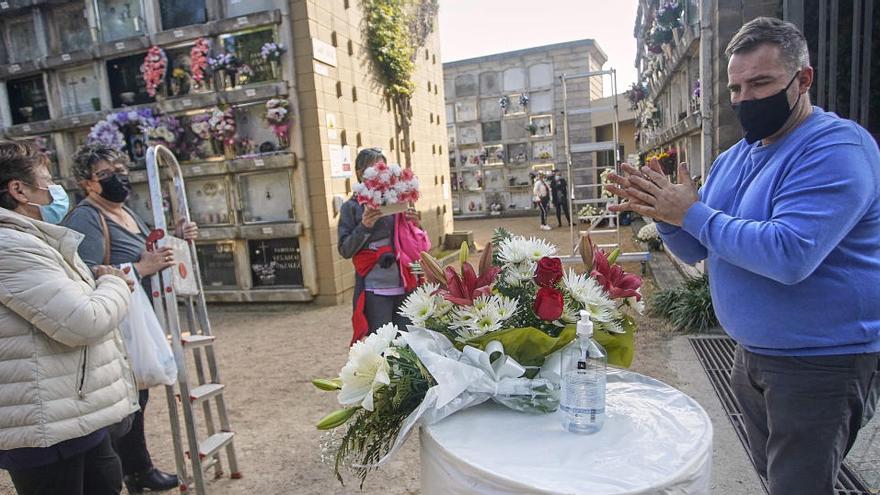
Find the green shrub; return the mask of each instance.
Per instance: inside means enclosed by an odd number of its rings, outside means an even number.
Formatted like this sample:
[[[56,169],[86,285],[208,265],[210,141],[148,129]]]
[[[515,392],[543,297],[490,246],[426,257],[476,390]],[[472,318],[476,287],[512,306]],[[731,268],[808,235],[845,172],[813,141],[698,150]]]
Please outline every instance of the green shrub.
[[[719,324],[713,308],[707,274],[699,277],[688,277],[682,286],[657,292],[649,301],[649,314],[665,319],[678,331],[689,333],[697,333],[706,332]]]

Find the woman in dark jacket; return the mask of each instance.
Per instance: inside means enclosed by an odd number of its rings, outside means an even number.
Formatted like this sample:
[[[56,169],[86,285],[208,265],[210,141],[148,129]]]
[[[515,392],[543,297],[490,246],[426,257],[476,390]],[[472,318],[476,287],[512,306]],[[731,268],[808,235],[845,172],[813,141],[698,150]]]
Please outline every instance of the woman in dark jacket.
[[[170,246],[150,252],[146,250],[146,239],[150,231],[146,223],[124,204],[131,191],[128,175],[128,155],[104,145],[88,145],[79,149],[74,158],[74,174],[86,197],[70,214],[65,222],[65,226],[86,235],[79,247],[79,254],[88,266],[107,264],[118,266],[127,263],[131,263],[147,294],[151,294],[149,277],[175,264]],[[131,493],[139,493],[146,489],[153,491],[166,490],[178,487],[179,481],[176,475],[163,472],[154,467],[145,441],[143,412],[149,397],[149,389],[139,391],[140,410],[135,415],[129,432],[114,440],[114,445],[122,462],[125,483]],[[177,233],[187,239],[195,239],[198,230],[195,224],[180,224]],[[110,240],[105,239],[104,224]],[[110,253],[106,252],[105,245],[109,245]]]
[[[355,268],[354,310],[352,320],[354,331],[352,344],[388,322],[392,322],[402,329],[410,321],[396,312],[407,296],[394,248],[394,232],[395,220],[393,215],[382,216],[380,210],[360,205],[354,195],[341,206],[338,228],[338,251],[342,257],[353,260]],[[386,160],[380,149],[368,148],[361,151],[356,158],[355,170],[358,181],[362,183],[364,171],[373,164]],[[406,219],[419,227],[419,220],[415,210],[409,209],[406,213]]]

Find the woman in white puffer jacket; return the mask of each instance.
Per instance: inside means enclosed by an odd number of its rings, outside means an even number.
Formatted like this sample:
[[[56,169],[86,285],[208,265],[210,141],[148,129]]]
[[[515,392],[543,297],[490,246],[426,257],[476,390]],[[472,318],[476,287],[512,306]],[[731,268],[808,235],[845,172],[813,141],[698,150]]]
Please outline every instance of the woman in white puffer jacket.
[[[0,141],[0,468],[8,470],[19,494],[118,494],[121,489],[121,468],[110,444],[107,430],[138,409],[137,392],[118,327],[128,308],[130,289],[123,273],[113,267],[99,267],[94,276],[76,253],[82,235],[57,225],[68,208],[65,191],[52,182],[45,155],[29,143]]]

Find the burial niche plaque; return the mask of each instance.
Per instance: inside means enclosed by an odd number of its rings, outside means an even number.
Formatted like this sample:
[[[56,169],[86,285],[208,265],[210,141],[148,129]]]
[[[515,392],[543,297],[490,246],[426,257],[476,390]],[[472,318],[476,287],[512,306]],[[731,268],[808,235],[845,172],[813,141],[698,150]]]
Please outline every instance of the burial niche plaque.
[[[254,287],[294,286],[299,287],[303,286],[302,264],[299,244],[297,238],[281,238],[279,239],[254,240],[248,241],[251,267]]]

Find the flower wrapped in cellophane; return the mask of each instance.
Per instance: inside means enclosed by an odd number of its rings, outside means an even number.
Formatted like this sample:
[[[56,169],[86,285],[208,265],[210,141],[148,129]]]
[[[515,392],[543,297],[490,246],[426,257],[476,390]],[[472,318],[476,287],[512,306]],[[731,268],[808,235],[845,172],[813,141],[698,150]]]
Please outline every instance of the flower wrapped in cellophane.
[[[551,412],[558,406],[558,382],[548,377],[524,378],[525,369],[504,354],[503,346],[495,342],[484,351],[467,345],[460,351],[443,335],[423,328],[412,327],[406,332],[401,332],[390,322],[350,348],[348,363],[343,367],[338,378],[313,380],[314,385],[323,390],[338,391],[338,401],[343,407],[324,417],[317,425],[318,429],[329,430],[322,442],[322,460],[332,464],[341,483],[343,467],[353,471],[363,482],[369,471],[382,465],[400,448],[413,428],[421,424],[432,424],[457,411],[492,399],[513,409],[529,412]],[[348,423],[345,434],[334,429]]]
[[[349,357],[338,378],[314,380],[318,388],[338,391],[338,401],[343,407],[320,420],[317,428],[329,430],[322,443],[322,459],[333,462],[340,482],[342,468],[352,469],[363,482],[369,471],[381,465],[401,446],[409,432],[418,424],[431,424],[459,410],[491,400],[521,412],[549,413],[558,407],[560,384],[559,351],[574,339],[578,312],[586,310],[595,324],[595,337],[607,348],[610,363],[628,367],[632,358],[632,335],[635,325],[629,310],[641,311],[640,278],[624,271],[615,261],[616,256],[594,248],[588,240],[581,246],[586,273],[564,270],[554,247],[542,239],[514,236],[500,229],[485,249],[476,268],[468,262],[467,243],[460,250],[460,270],[448,265],[444,270],[432,256],[422,252],[420,267],[427,281],[407,297],[399,313],[412,321],[404,332],[389,324],[351,347]],[[347,424],[345,433],[335,429]]]

